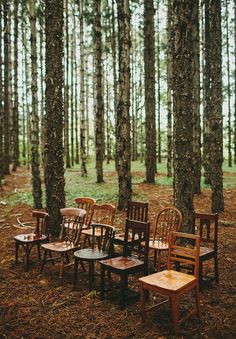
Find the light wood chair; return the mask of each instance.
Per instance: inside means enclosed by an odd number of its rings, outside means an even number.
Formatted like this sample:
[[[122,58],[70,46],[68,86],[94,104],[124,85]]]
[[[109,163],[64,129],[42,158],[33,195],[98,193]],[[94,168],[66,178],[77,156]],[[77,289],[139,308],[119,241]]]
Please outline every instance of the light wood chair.
[[[163,271],[159,272],[140,278],[141,304],[141,315],[144,322],[147,318],[147,311],[151,310],[164,303],[170,301],[172,310],[172,314],[175,334],[178,335],[179,331],[179,327],[181,323],[191,316],[195,315],[199,316],[200,312],[199,289],[199,281],[198,276],[199,262],[200,240],[200,236],[185,233],[175,232],[171,232],[169,238],[168,269]],[[179,311],[180,297],[192,289],[195,290],[195,301],[196,307],[183,317],[180,320]],[[160,303],[147,307],[146,302],[147,296],[150,291],[169,297],[168,299],[160,302]],[[191,267],[194,271],[194,275],[173,270],[172,265],[174,268],[176,263],[181,267],[186,265]]]
[[[169,247],[168,242],[168,236],[171,231],[179,231],[182,224],[182,215],[180,211],[176,208],[174,206],[170,206],[163,209],[159,212],[156,218],[155,225],[154,234],[153,232],[153,237],[149,242],[149,251],[154,252],[152,257],[149,253],[149,261],[153,261],[155,270],[160,271],[162,258],[162,253],[167,252]]]
[[[60,210],[62,216],[62,220],[60,236],[58,241],[44,244],[40,245],[44,251],[44,254],[42,263],[40,273],[43,271],[46,261],[51,261],[54,265],[54,260],[59,259],[60,261],[60,268],[59,275],[60,285],[61,285],[63,273],[64,268],[73,264],[75,262],[71,262],[69,255],[80,248],[80,238],[86,212],[85,210],[78,208],[64,208]],[[57,256],[52,256],[55,252]],[[47,254],[49,254],[49,258],[47,258]]]
[[[94,207],[96,200],[92,198],[88,197],[78,197],[74,199],[74,203],[75,202],[77,207],[85,210],[86,211],[86,215],[84,221],[83,229],[87,229],[91,227],[91,223],[93,215]]]
[[[196,212],[195,210],[194,215],[194,222],[195,232],[200,235],[200,249],[199,272],[199,280],[200,288],[202,288],[203,284],[206,282],[214,280],[217,282],[219,281],[218,260],[218,214],[204,213]],[[213,259],[214,265],[214,274],[210,276],[211,275],[203,275],[203,262]]]
[[[15,244],[15,262],[18,263],[18,257],[19,249],[20,247],[24,249],[25,253],[24,267],[25,271],[29,271],[30,261],[30,256],[32,249],[32,248],[36,246],[38,251],[38,259],[41,260],[40,245],[48,240],[48,238],[47,221],[49,216],[48,213],[39,210],[36,210],[32,211],[32,216],[35,220],[35,229],[33,233],[22,234],[14,236]]]

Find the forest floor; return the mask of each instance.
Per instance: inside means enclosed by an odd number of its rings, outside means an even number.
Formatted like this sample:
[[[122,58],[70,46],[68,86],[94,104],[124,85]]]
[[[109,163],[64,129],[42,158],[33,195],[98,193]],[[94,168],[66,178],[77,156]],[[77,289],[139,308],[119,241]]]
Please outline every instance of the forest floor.
[[[8,197],[16,192],[30,191],[30,173],[26,170],[21,168],[16,172],[7,176],[2,191],[0,187],[0,234],[1,238],[0,253],[0,338],[114,338],[174,338],[170,309],[168,303],[155,311],[150,312],[145,323],[141,322],[139,302],[133,303],[123,311],[119,310],[114,300],[108,300],[100,301],[98,289],[88,293],[88,285],[87,274],[80,274],[77,290],[72,289],[73,267],[64,273],[63,284],[59,287],[58,267],[48,264],[41,275],[39,272],[40,265],[36,259],[36,253],[32,253],[30,270],[24,273],[22,261],[16,266],[15,259],[14,235],[28,232],[20,227],[17,219],[24,222],[30,220],[32,206],[21,203],[10,204]],[[220,279],[218,284],[212,284],[204,288],[200,295],[201,318],[191,318],[181,325],[181,338],[220,338],[225,339],[236,338],[236,214],[236,188],[224,190],[225,206],[225,212],[220,214],[219,231],[219,265]],[[150,208],[150,218],[152,223],[154,216],[160,209],[173,203],[173,194],[172,189],[164,186],[140,183],[136,185],[134,194],[141,192],[146,192]],[[196,210],[210,212],[210,190],[203,190],[202,194],[196,196],[194,206]],[[117,211],[116,222],[115,226],[121,226],[124,220],[124,213]],[[189,299],[184,298],[182,306],[184,309],[189,303]],[[131,279],[131,283],[137,284],[137,279]],[[212,270],[211,263],[207,269]],[[20,252],[20,259],[24,254]]]

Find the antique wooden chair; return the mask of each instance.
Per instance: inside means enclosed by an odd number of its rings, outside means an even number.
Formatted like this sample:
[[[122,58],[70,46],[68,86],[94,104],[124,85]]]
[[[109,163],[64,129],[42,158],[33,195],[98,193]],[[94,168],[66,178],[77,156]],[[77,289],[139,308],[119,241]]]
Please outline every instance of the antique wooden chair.
[[[105,287],[105,272],[115,273],[120,276],[120,296],[119,304],[121,309],[124,309],[126,305],[126,301],[128,286],[128,276],[135,273],[140,272],[144,275],[148,275],[148,247],[149,239],[150,223],[126,219],[125,231],[124,246],[124,251],[123,256],[121,256],[100,261],[101,265],[101,282],[100,293],[101,299],[104,299]],[[145,241],[145,246],[141,245]]]
[[[115,207],[111,204],[94,204],[93,211],[92,219],[91,222],[93,223],[104,224],[108,225],[113,226],[114,222],[115,214]],[[84,247],[89,246],[91,246],[91,242],[92,234],[93,232],[91,227],[88,229],[82,230],[82,234],[84,235]],[[98,229],[95,233],[95,237],[98,241],[99,240],[100,234]]]
[[[153,237],[149,242],[149,250],[154,252],[153,258],[151,259],[154,263],[154,268],[160,271],[161,263],[162,255],[161,257],[162,252],[167,252],[169,247],[168,244],[168,238],[170,231],[179,231],[182,224],[182,215],[180,211],[175,207],[171,206],[172,207],[167,207],[161,210],[156,217],[155,226]],[[150,259],[150,253],[149,255],[149,261]]]
[[[95,272],[95,262],[111,257],[112,247],[112,243],[114,236],[115,232],[115,228],[113,226],[102,224],[94,223],[91,225],[92,231],[92,244],[91,248],[84,248],[79,250],[74,253],[75,260],[74,261],[74,282],[73,280],[74,288],[77,284],[78,276],[78,264],[85,261],[89,262],[89,290],[91,291],[94,283],[95,277],[94,270]],[[100,234],[99,241],[96,245],[95,233]]]
[[[199,277],[200,289],[205,281],[210,281],[215,280],[217,283],[219,279],[218,264],[218,214],[202,213],[194,211],[194,220],[195,232],[200,235],[200,248],[199,271]],[[214,263],[214,275],[211,276],[207,275],[203,276],[203,262],[212,259],[213,259]]]
[[[75,202],[77,207],[80,208],[84,209],[86,212],[83,228],[84,229],[90,228],[93,215],[94,207],[95,202],[96,204],[96,200],[92,198],[88,197],[79,197],[74,199]]]
[[[147,222],[148,220],[148,202],[147,202],[128,201],[128,206],[126,212],[126,218],[130,220],[134,220],[143,222]],[[120,232],[115,234],[115,237],[113,242],[114,248],[113,253],[114,251],[114,255],[118,255],[119,251],[115,251],[115,245],[118,245],[123,247],[124,243],[124,232]]]
[[[195,315],[199,316],[199,308],[200,304],[199,299],[199,281],[198,276],[199,262],[200,236],[185,233],[175,232],[170,232],[169,240],[168,261],[168,269],[163,271],[159,272],[140,278],[141,304],[141,314],[143,322],[147,317],[146,311],[151,310],[166,302],[170,301],[172,310],[172,314],[175,334],[178,335],[179,331],[179,327],[181,323],[191,316]],[[192,289],[195,291],[195,301],[196,307],[186,314],[180,319],[179,314],[179,305],[181,296]],[[157,304],[147,307],[146,306],[147,297],[150,291],[169,297],[163,301],[162,301]],[[194,274],[188,274],[184,272],[180,272],[172,269],[172,265],[174,268],[176,262],[181,266],[192,266]]]
[[[46,261],[51,261],[54,265],[54,260],[59,259],[60,261],[60,270],[59,275],[60,283],[61,285],[63,273],[64,268],[73,264],[70,261],[69,255],[81,247],[80,242],[79,244],[81,234],[82,226],[84,223],[84,219],[86,214],[85,210],[78,208],[64,208],[60,210],[62,216],[62,220],[60,236],[58,241],[44,244],[41,245],[44,251],[44,255],[41,267],[40,273],[42,273]],[[53,256],[54,252],[58,255],[57,257]],[[47,254],[49,254],[49,258],[47,258]]]
[[[14,237],[15,243],[15,262],[18,263],[18,255],[20,246],[24,249],[26,256],[25,254],[24,267],[25,271],[28,271],[30,263],[29,259],[31,251],[34,246],[36,246],[38,251],[38,259],[41,260],[40,245],[42,243],[46,242],[48,238],[47,221],[48,217],[48,213],[41,211],[37,210],[33,210],[35,211],[32,211],[32,216],[35,220],[36,223],[34,232],[32,233],[17,235]]]

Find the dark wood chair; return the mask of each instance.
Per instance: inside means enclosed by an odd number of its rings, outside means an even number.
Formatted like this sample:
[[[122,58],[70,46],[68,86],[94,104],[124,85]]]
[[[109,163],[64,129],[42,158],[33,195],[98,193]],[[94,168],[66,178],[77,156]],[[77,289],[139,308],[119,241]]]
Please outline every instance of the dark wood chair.
[[[150,223],[126,219],[125,231],[124,246],[124,251],[123,256],[121,256],[100,261],[101,265],[101,282],[100,293],[101,299],[104,299],[105,291],[105,272],[112,273],[116,274],[120,276],[120,285],[119,304],[121,309],[124,309],[126,305],[126,293],[128,289],[128,276],[135,273],[142,272],[143,276],[148,274],[148,247],[149,239]],[[144,247],[141,243],[145,242]]]
[[[75,202],[77,207],[85,210],[86,211],[86,215],[84,221],[83,229],[87,229],[91,227],[91,223],[93,215],[94,207],[96,200],[92,198],[88,197],[79,197],[74,199]]]
[[[58,241],[44,244],[40,245],[44,251],[44,254],[40,272],[41,274],[45,265],[46,261],[51,261],[54,265],[54,260],[59,259],[60,261],[60,270],[59,275],[60,285],[61,285],[63,273],[64,268],[73,264],[70,260],[69,255],[80,248],[80,238],[86,212],[85,210],[78,208],[64,208],[60,210],[62,216],[62,220],[60,236]],[[58,255],[55,258],[54,252]],[[47,254],[49,254],[49,258],[47,258]]]
[[[153,237],[149,242],[149,251],[154,252],[153,256],[151,260],[152,260],[154,264],[154,268],[160,271],[162,255],[161,257],[162,252],[167,252],[169,247],[168,242],[168,236],[171,231],[179,231],[182,224],[182,215],[180,211],[176,208],[172,206],[163,209],[159,212],[156,218],[155,225],[154,234],[153,232]],[[150,253],[149,255],[149,261],[150,259]]]
[[[219,282],[218,259],[218,214],[202,213],[194,211],[194,222],[195,232],[200,235],[200,249],[199,272],[199,278],[200,288],[202,288],[204,282],[215,280],[215,282]],[[214,275],[211,276],[207,275],[204,276],[203,271],[203,262],[211,259],[213,259],[214,265]]]
[[[93,208],[92,223],[100,224],[104,224],[108,225],[113,226],[115,217],[115,211],[116,211],[115,207],[111,204],[99,204],[95,203]],[[91,245],[92,234],[93,232],[91,227],[88,229],[82,230],[82,234],[84,235],[84,247],[90,247]],[[97,240],[100,236],[99,230],[98,229],[95,233],[95,237]]]
[[[95,279],[95,262],[111,257],[112,247],[112,243],[114,236],[115,232],[115,228],[113,226],[102,224],[95,224],[95,223],[91,225],[92,231],[92,244],[91,248],[84,248],[79,250],[74,253],[74,282],[73,280],[74,288],[77,284],[78,276],[78,264],[85,261],[89,262],[89,290],[91,291],[93,287]],[[95,234],[99,234],[99,241],[96,243]]]
[[[177,336],[179,333],[179,328],[180,324],[191,316],[195,315],[199,316],[200,311],[199,290],[199,280],[198,276],[199,262],[200,238],[199,236],[185,233],[175,232],[171,232],[169,237],[168,268],[169,269],[159,272],[140,278],[141,304],[141,312],[142,320],[145,321],[148,317],[146,312],[151,310],[161,305],[162,304],[170,301],[172,310],[172,315],[174,326],[174,331]],[[193,309],[180,319],[179,312],[180,297],[191,290],[195,290],[195,308]],[[168,297],[168,299],[160,301],[159,303],[150,306],[146,306],[147,298],[150,292],[160,294]],[[184,272],[180,272],[172,269],[176,263],[180,266],[190,266],[193,270],[194,274],[188,274]]]
[[[33,247],[36,246],[38,251],[38,259],[41,260],[40,245],[48,240],[48,232],[47,227],[48,213],[41,211],[35,210],[33,211],[32,212],[32,216],[35,220],[35,229],[33,233],[32,233],[17,235],[14,237],[15,243],[15,262],[18,263],[18,259],[19,249],[20,247],[24,249],[25,253],[24,267],[25,271],[29,271],[30,261],[30,255]]]
[[[147,222],[148,220],[148,202],[147,202],[128,201],[128,206],[126,212],[126,218],[129,220],[134,220],[143,222]],[[116,233],[113,243],[114,247],[113,252],[114,255],[121,255],[120,251],[115,250],[115,245],[122,246],[123,248],[124,242],[124,232],[118,232],[120,233]]]

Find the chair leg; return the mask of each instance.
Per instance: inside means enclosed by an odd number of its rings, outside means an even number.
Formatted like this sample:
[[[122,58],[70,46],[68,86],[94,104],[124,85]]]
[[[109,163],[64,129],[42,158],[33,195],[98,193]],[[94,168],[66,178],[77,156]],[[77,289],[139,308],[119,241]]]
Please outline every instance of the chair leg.
[[[59,280],[60,280],[59,283],[61,287],[62,284],[62,280],[64,265],[64,253],[62,253],[61,256],[60,265]]]
[[[20,245],[16,240],[15,243],[15,262],[17,265],[18,261],[18,254]]]
[[[26,254],[25,261],[25,271],[27,272],[29,269],[29,263],[30,249],[29,244],[26,244],[25,250]]]
[[[41,254],[40,247],[40,243],[35,244],[37,245],[38,257],[39,262],[41,259]]]
[[[40,273],[42,273],[44,266],[46,262],[47,254],[48,251],[46,250],[44,250],[43,258],[40,270]]]
[[[203,265],[202,261],[199,261],[199,287],[201,291],[202,289],[203,282],[202,277]]]
[[[101,264],[101,269],[100,284],[100,300],[104,300],[105,288],[105,269],[104,265]]]
[[[89,261],[89,291],[91,291],[93,286],[94,280],[94,261],[92,260],[93,261]]]
[[[200,317],[200,301],[199,290],[199,286],[197,285],[195,289],[195,300],[197,313],[197,317]]]
[[[78,276],[78,262],[79,262],[78,258],[75,257],[74,262],[74,273],[73,282],[73,286],[75,287],[77,286]]]
[[[125,291],[127,287],[127,276],[125,275],[121,275],[120,284],[120,303],[119,305],[121,310],[125,309]]]
[[[171,299],[171,301],[172,315],[174,328],[175,335],[178,335],[179,331],[179,296],[177,295],[178,296],[172,296]]]

